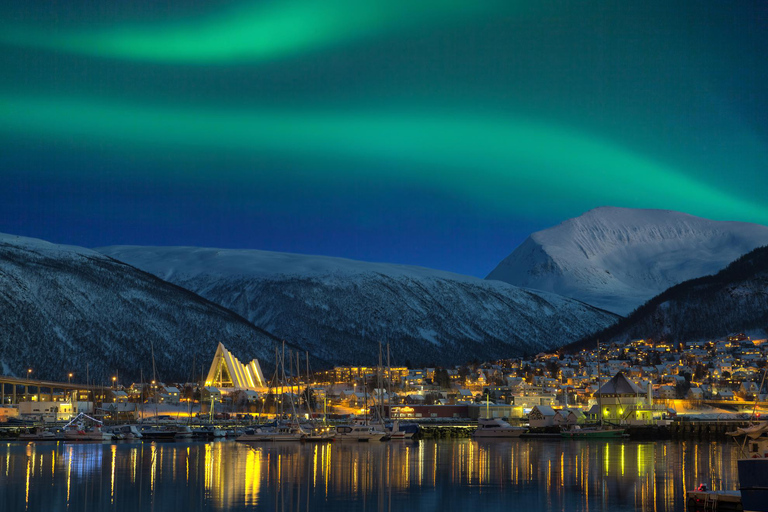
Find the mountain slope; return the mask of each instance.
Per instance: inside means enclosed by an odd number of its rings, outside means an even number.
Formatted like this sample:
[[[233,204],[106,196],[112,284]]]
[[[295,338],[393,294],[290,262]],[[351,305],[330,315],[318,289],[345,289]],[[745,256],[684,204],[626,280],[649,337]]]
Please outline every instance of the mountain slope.
[[[768,333],[768,247],[761,247],[739,258],[717,274],[686,281],[671,288],[647,302],[628,317],[607,329],[580,341],[573,348],[594,346],[597,339],[605,341],[626,341],[650,338],[655,340],[679,342],[717,339],[734,332],[749,332],[762,336]]]
[[[768,242],[768,227],[750,223],[714,221],[672,211],[601,207],[548,229],[534,233],[495,268],[485,279],[503,281],[514,285],[549,291],[577,299],[624,316],[658,293],[685,280],[715,273],[740,256]]]
[[[107,247],[100,251],[195,292],[244,316],[261,328],[301,346],[316,356],[339,363],[370,364],[378,358],[378,342],[391,343],[396,362],[432,363],[459,363],[475,359],[490,359],[554,347],[616,322],[614,315],[553,294],[520,289],[506,284],[417,267],[359,262],[345,259],[249,250],[225,250],[177,247]]]
[[[76,373],[76,381],[85,382],[87,367],[91,380],[97,383],[105,382],[118,371],[122,382],[138,378],[142,369],[146,379],[152,376],[151,346],[153,344],[159,379],[191,379],[193,359],[199,376],[202,365],[207,372],[219,340],[244,361],[257,357],[270,364],[276,340],[241,317],[192,293],[125,264],[88,249],[51,244],[40,240],[0,234],[0,374],[26,375],[27,368],[32,368],[34,377],[64,381],[68,372]]]

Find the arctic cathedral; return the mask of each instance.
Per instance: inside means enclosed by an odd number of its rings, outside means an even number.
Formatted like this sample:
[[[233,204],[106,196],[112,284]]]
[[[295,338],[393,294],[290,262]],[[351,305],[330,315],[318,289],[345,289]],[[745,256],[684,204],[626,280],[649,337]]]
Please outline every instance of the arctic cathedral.
[[[243,364],[225,348],[223,344],[219,343],[210,368],[205,381],[205,387],[213,386],[222,391],[248,390],[255,391],[267,386],[258,360],[254,359],[246,365]]]

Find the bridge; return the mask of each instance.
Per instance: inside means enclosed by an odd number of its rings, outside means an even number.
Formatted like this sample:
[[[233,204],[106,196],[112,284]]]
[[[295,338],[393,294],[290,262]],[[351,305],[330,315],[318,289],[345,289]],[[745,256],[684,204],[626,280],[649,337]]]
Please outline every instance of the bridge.
[[[91,392],[103,389],[103,386],[99,386],[76,383],[39,380],[34,379],[0,375],[0,404],[4,405],[13,404],[17,404],[21,401],[28,401],[32,400],[43,401],[54,401],[54,397],[58,390],[61,394],[67,391],[80,392]]]

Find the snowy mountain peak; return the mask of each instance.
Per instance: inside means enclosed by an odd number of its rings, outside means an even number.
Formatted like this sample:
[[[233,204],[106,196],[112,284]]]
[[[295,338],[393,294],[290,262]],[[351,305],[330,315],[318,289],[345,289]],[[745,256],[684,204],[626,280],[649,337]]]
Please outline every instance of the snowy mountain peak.
[[[498,280],[521,286],[550,291],[575,298],[616,313],[625,315],[644,302],[667,288],[685,280],[717,272],[738,257],[761,245],[768,244],[768,227],[750,223],[715,221],[669,210],[634,209],[613,207],[600,207],[548,229],[534,233],[507,257],[486,278],[490,280]]]

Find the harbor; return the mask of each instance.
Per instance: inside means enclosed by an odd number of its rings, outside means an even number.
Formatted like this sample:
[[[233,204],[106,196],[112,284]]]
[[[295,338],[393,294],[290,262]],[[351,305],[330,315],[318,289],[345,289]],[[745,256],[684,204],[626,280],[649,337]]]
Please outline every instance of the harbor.
[[[195,511],[267,509],[283,511],[316,510],[408,510],[418,503],[429,509],[464,510],[482,501],[495,508],[523,507],[532,510],[576,512],[591,510],[629,511],[654,510],[681,512],[688,510],[686,490],[705,484],[716,492],[738,488],[736,465],[738,454],[734,443],[612,440],[598,441],[452,438],[448,439],[423,439],[419,442],[331,443],[239,443],[230,439],[165,442],[122,441],[109,443],[85,442],[22,443],[0,441],[0,474],[4,474],[4,491],[0,499],[2,510],[42,510],[51,498],[72,510],[88,509],[143,512],[165,508]]]

